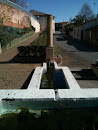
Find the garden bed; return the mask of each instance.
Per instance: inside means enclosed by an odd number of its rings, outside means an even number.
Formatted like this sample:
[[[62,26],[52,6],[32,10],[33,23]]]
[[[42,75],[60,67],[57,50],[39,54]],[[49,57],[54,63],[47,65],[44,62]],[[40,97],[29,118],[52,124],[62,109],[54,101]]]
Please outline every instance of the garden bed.
[[[33,30],[30,28],[24,28],[22,29],[16,28],[5,26],[0,25],[0,39],[2,52],[3,52],[13,47],[19,43],[27,39],[33,35],[34,34],[34,30]]]
[[[19,54],[18,55],[18,62],[19,62],[22,63],[20,62],[25,63],[33,63],[44,62],[46,57],[45,51],[46,47],[44,46],[20,46],[22,47],[18,47]]]

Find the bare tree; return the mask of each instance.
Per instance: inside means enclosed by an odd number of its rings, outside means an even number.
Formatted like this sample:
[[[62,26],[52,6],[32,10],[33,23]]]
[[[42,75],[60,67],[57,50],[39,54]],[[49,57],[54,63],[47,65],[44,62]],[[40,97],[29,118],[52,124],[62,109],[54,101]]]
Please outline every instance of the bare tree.
[[[76,17],[72,19],[71,22],[75,24],[76,25],[89,21],[95,18],[95,16],[89,4],[88,3],[84,3],[81,9],[78,14],[79,15],[74,16]]]
[[[78,14],[78,15],[81,19],[82,17],[86,19],[85,20],[89,21],[90,20],[94,18],[94,14],[92,10],[90,5],[88,3],[84,3],[79,13]]]

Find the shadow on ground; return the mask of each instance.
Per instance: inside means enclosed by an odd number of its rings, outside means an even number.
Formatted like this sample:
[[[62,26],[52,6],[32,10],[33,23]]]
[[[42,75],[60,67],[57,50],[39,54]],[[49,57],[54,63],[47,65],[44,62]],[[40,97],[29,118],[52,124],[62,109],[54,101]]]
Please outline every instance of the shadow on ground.
[[[74,39],[70,37],[67,37],[69,36],[62,34],[64,33],[59,33],[61,34],[55,34],[53,35],[58,36],[56,40],[58,41],[62,41],[60,42],[65,41],[66,41],[67,44],[71,46],[74,46],[77,50],[81,51],[92,52],[98,52],[98,47],[94,46],[89,43],[89,45],[87,42],[80,40]]]
[[[27,79],[21,88],[22,89],[27,89],[31,79],[33,74],[35,70],[34,68],[33,70],[30,75],[29,75]]]
[[[74,76],[76,80],[97,80],[97,77],[96,76],[91,69],[83,69],[79,71],[72,71],[72,73]]]
[[[18,50],[18,54],[10,60],[9,61],[1,62],[0,63],[0,64],[15,63],[23,63],[21,64],[26,63],[43,63],[45,61],[46,57],[45,51],[45,47],[39,46],[38,47],[36,46],[32,47],[28,46],[23,47],[25,46],[21,46],[17,48]]]

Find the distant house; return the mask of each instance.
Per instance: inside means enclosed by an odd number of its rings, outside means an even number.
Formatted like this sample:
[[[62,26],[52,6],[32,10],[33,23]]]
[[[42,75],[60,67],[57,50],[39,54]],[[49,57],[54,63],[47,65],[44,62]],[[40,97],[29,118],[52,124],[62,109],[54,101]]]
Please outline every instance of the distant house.
[[[85,36],[84,28],[84,24],[80,24],[82,25],[75,26],[73,29],[73,38],[79,39],[80,40],[84,40]]]
[[[97,18],[88,22],[74,27],[73,30],[73,38],[80,39],[78,40],[83,40],[89,42],[89,43],[98,45],[98,16]]]
[[[97,18],[84,24],[84,29],[87,35],[85,40],[88,40],[89,42],[90,43],[98,45],[98,16]]]
[[[39,20],[40,26],[41,31],[44,31],[47,27],[47,14],[37,11],[32,9],[33,10],[28,11]],[[55,32],[55,17],[53,17],[53,32]]]
[[[56,31],[60,31],[60,30],[64,31],[65,30],[65,26],[66,26],[70,23],[66,22],[58,22],[60,23],[55,23],[55,27]]]

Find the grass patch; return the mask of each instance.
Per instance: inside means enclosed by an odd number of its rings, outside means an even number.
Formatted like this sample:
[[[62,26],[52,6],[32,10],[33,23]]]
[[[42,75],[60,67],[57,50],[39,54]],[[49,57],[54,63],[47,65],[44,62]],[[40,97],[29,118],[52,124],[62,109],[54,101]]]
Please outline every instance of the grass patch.
[[[54,56],[59,56],[60,54],[59,50],[58,50],[57,46],[54,45]]]
[[[42,35],[41,33],[41,36],[30,45],[32,46],[47,46],[47,36],[45,31]]]
[[[40,37],[31,44],[31,46],[47,46],[47,36],[45,31]],[[57,47],[54,45],[54,56],[56,56],[60,55],[60,53]]]

